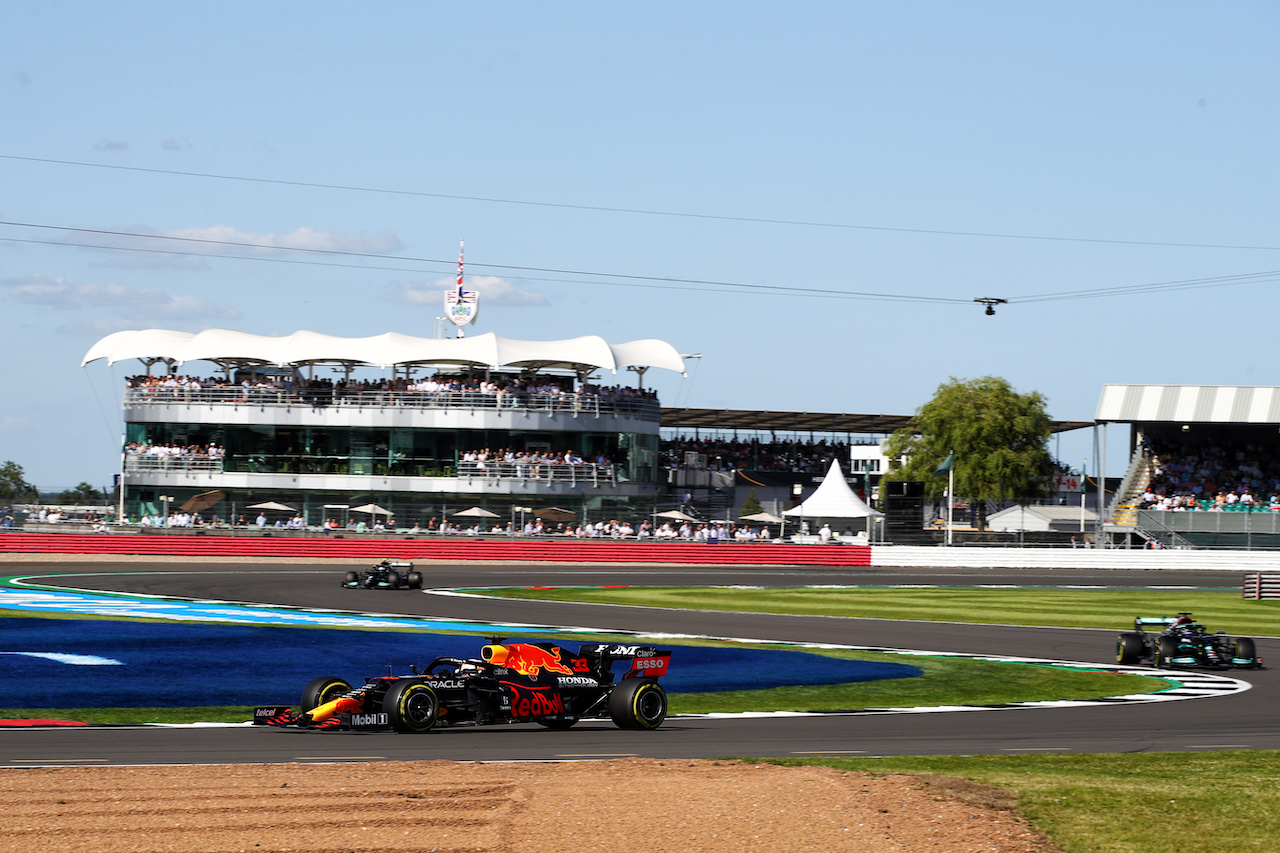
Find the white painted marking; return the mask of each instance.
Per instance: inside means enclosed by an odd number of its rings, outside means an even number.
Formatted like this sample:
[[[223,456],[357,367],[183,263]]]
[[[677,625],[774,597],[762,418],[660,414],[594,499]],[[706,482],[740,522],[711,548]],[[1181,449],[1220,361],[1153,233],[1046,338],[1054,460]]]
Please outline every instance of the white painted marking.
[[[18,655],[46,659],[64,664],[86,666],[125,665],[122,661],[91,655],[82,655],[47,652],[12,651],[0,651],[0,655]]]

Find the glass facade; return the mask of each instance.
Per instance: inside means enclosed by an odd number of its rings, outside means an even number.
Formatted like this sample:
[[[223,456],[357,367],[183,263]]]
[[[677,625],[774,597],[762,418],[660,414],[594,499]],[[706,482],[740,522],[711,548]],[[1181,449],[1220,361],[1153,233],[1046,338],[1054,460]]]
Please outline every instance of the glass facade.
[[[332,474],[362,476],[455,477],[463,453],[484,450],[563,454],[572,450],[588,463],[600,456],[617,467],[619,481],[649,484],[657,482],[658,435],[630,433],[498,430],[494,429],[432,429],[211,424],[134,422],[127,424],[126,444],[205,448],[210,444],[223,448],[222,470],[229,472],[276,474]]]

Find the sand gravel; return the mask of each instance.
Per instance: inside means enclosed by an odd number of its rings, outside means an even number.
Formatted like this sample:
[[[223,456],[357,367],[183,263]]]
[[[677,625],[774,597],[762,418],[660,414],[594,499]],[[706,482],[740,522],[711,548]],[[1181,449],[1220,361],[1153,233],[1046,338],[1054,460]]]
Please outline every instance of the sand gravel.
[[[210,853],[244,851],[392,853],[425,851],[485,853],[546,853],[550,851],[681,851],[864,851],[878,853],[1048,853],[1055,849],[1021,821],[1002,792],[958,780],[942,780],[942,789],[910,776],[875,777],[825,768],[790,768],[734,762],[630,759],[562,764],[418,762],[212,766],[26,768],[0,771],[0,789],[6,818],[0,826],[0,850]]]

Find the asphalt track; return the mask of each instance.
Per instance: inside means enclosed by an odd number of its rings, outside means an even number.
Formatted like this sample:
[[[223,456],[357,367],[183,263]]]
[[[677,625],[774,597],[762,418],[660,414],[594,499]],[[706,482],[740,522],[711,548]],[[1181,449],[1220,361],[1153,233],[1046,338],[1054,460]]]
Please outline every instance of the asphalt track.
[[[436,730],[426,735],[327,732],[240,727],[12,729],[0,731],[0,766],[372,761],[377,760],[563,760],[624,757],[703,758],[746,756],[840,756],[1181,751],[1280,748],[1280,725],[1275,712],[1280,695],[1280,672],[1271,669],[1230,673],[1254,688],[1228,696],[1139,705],[808,717],[672,718],[654,732],[629,732],[592,720],[560,733],[526,725]],[[1114,631],[654,610],[642,608],[459,598],[412,592],[349,591],[337,584],[345,565],[6,563],[4,575],[47,576],[47,582],[72,588],[501,622],[804,642],[822,642],[1113,663]],[[1235,572],[1107,572],[1076,570],[883,570],[858,568],[488,565],[424,566],[430,587],[620,584],[635,585],[751,584],[776,587],[812,584],[1062,585],[1133,587],[1237,587],[1241,577]],[[1280,638],[1258,638],[1263,659],[1280,660]]]

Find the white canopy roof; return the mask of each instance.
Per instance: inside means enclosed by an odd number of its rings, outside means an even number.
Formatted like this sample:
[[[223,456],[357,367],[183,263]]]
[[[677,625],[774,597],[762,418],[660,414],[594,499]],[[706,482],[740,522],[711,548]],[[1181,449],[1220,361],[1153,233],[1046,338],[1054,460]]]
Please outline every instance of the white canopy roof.
[[[818,487],[810,497],[799,505],[783,512],[783,516],[799,516],[809,518],[858,518],[881,515],[860,499],[846,481],[838,460],[833,460],[831,467]]]
[[[658,367],[685,373],[683,358],[668,342],[648,339],[613,345],[594,335],[558,341],[527,341],[508,339],[489,333],[467,338],[445,339],[415,337],[393,332],[366,338],[343,338],[304,330],[279,338],[218,329],[196,333],[151,329],[117,332],[98,341],[84,356],[82,366],[103,358],[110,363],[128,359],[171,359],[178,363],[201,360],[272,364],[281,366],[320,362],[345,362],[383,367],[406,364],[448,364],[545,369],[605,368],[614,371],[628,367]]]

